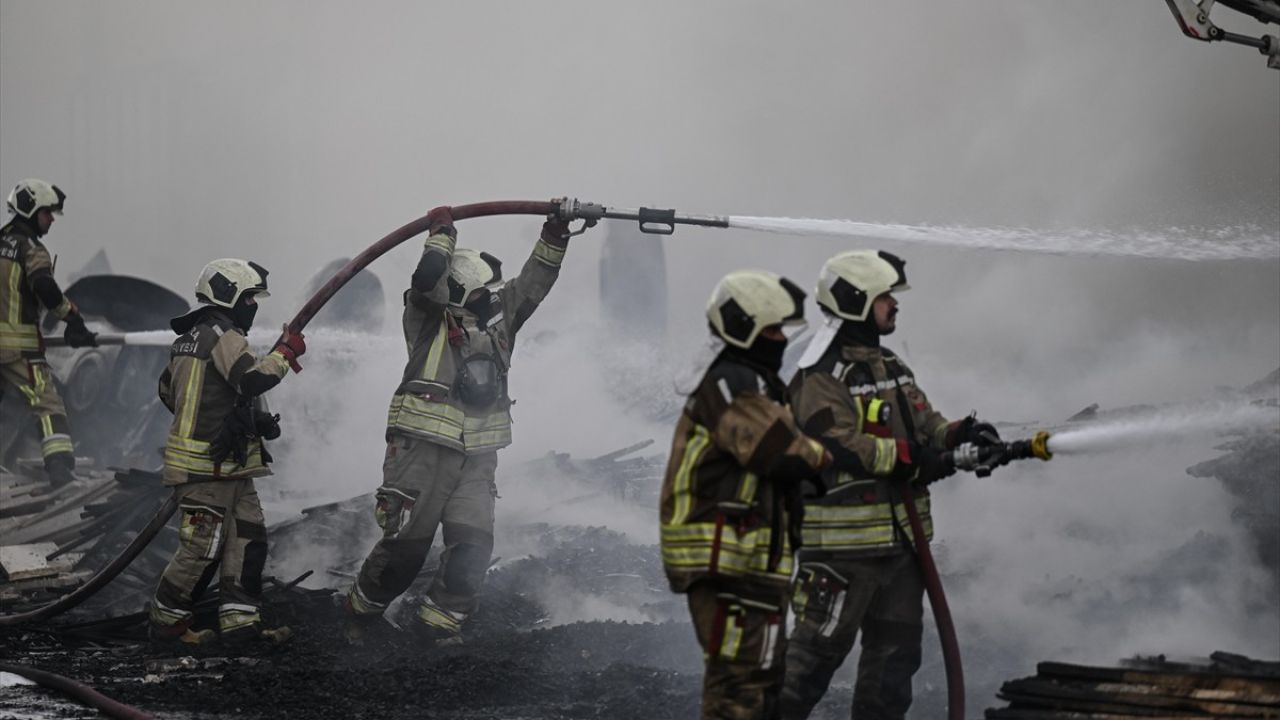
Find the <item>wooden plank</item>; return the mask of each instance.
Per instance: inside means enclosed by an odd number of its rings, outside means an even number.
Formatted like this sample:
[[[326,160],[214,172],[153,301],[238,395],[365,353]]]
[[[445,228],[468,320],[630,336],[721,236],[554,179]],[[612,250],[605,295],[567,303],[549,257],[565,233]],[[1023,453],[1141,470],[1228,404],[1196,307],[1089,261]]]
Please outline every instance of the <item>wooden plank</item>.
[[[1122,715],[1105,713],[1082,712],[1063,710],[1050,710],[1010,708],[986,710],[984,716],[987,720],[1134,720],[1138,717],[1142,720],[1187,720],[1188,715],[1146,715],[1138,716],[1127,714]]]
[[[57,575],[60,569],[46,560],[46,555],[56,551],[58,547],[52,543],[30,544],[0,546],[0,566],[11,583],[31,579]]]
[[[1089,685],[1071,684],[1037,678],[1007,682],[1001,687],[1001,694],[1016,695],[1019,702],[1034,703],[1038,706],[1076,710],[1115,712],[1146,715],[1162,713],[1197,715],[1228,716],[1247,718],[1280,718],[1280,706],[1192,699],[1133,692],[1114,692],[1100,691]]]
[[[1177,688],[1257,692],[1270,695],[1280,695],[1280,680],[1213,672],[1203,668],[1198,671],[1163,671],[1123,668],[1108,668],[1045,662],[1037,666],[1038,676],[1047,679],[1061,679],[1071,681],[1089,681],[1151,684]]]

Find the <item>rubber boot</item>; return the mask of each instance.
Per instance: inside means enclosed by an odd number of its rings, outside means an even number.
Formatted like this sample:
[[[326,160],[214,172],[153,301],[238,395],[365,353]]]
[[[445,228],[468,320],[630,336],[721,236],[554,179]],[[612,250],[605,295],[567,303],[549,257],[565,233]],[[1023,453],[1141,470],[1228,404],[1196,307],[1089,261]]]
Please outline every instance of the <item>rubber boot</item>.
[[[47,477],[54,489],[59,489],[77,480],[77,476],[73,472],[75,463],[74,456],[68,453],[59,452],[45,458],[45,468]]]
[[[217,634],[211,629],[193,630],[188,626],[179,630],[154,624],[148,627],[148,634],[150,643],[153,648],[176,652],[193,650],[198,647],[210,644],[217,638]]]
[[[286,643],[293,635],[291,628],[287,626],[281,626],[273,628],[265,628],[258,624],[253,625],[226,632],[221,635],[221,640],[224,645],[231,649],[243,652],[265,651]]]

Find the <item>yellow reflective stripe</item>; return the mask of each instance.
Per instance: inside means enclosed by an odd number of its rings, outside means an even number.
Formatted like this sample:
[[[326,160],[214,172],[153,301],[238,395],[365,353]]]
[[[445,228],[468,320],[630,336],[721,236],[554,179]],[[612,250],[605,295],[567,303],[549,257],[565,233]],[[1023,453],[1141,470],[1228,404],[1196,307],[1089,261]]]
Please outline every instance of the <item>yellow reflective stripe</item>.
[[[166,466],[201,474],[213,475],[219,469],[209,456],[211,442],[202,441],[170,435],[164,451],[164,462]],[[222,463],[221,475],[233,475],[265,467],[262,460],[260,444],[254,443],[250,446],[245,465],[232,465],[226,462]]]
[[[865,424],[865,414],[861,399],[859,396],[854,395],[852,398],[855,411],[855,416],[856,420],[855,425],[855,432],[861,434],[863,431]]]
[[[420,621],[430,626],[456,633],[461,631],[461,620],[466,618],[464,614],[461,619],[446,611],[424,601],[418,612],[418,617]]]
[[[19,264],[15,261],[10,264],[10,272],[8,280],[7,296],[9,300],[9,309],[8,326],[21,326],[21,302],[20,283],[22,274],[22,270]],[[10,331],[5,326],[0,326],[6,334]]]
[[[753,473],[747,472],[742,475],[739,485],[738,498],[741,502],[750,504],[754,502],[758,487],[758,477]]]
[[[674,480],[673,494],[675,505],[671,523],[676,525],[683,524],[687,519],[692,507],[692,490],[691,486],[692,474],[702,455],[710,445],[710,433],[706,428],[698,424],[694,424],[692,434],[686,444],[685,451]]]
[[[866,417],[870,423],[880,423],[885,401],[879,397],[875,397],[867,404]]]
[[[442,314],[440,324],[432,343],[422,369],[419,375],[419,379],[428,380],[434,380],[438,373],[440,363],[444,348],[448,340],[448,327],[447,316]]]
[[[730,660],[735,659],[741,646],[743,635],[743,630],[739,625],[737,621],[740,613],[726,613],[722,642],[719,651],[720,657]]]
[[[403,428],[410,431],[442,436],[457,440],[462,438],[465,416],[461,410],[446,403],[428,401],[418,396],[409,394],[401,394],[394,397],[388,414],[388,426]]]
[[[183,396],[183,404],[175,435],[184,438],[188,438],[192,436],[202,388],[205,363],[194,361],[187,364],[189,368],[189,373]]]
[[[739,536],[732,526],[723,526],[721,532],[721,541],[717,557],[717,572],[722,575],[755,575],[767,578],[790,577],[793,562],[789,553],[784,553],[777,567],[772,570],[768,569],[772,533],[768,527],[758,528]],[[660,531],[663,562],[669,568],[683,570],[710,570],[715,534],[715,523],[696,523],[687,525],[663,524]]]
[[[170,435],[168,442],[168,446],[183,451],[193,453],[208,453],[212,442],[199,440],[192,438],[187,438],[176,435]]]
[[[873,473],[880,475],[886,475],[893,471],[896,464],[897,456],[897,447],[896,440],[892,438],[876,438],[875,443],[876,449],[873,467]]]
[[[456,239],[445,233],[438,233],[428,237],[424,244],[424,250],[431,248],[440,249],[450,254],[454,251],[456,244]]]
[[[221,632],[227,632],[260,623],[261,619],[258,608],[250,605],[238,604],[227,604],[221,606],[219,612],[219,624]]]
[[[906,536],[914,541],[914,537],[904,510],[896,503],[891,510],[888,502],[863,506],[836,506],[806,505],[806,512],[802,535],[806,547],[829,549],[864,549],[877,546],[896,547],[894,528],[895,523]],[[916,498],[915,504],[925,530],[926,538],[933,538],[933,522],[931,516],[931,499],[927,496]]]
[[[34,350],[39,349],[39,333],[36,325],[17,323],[0,323],[0,349],[21,350]],[[13,313],[13,309],[18,305],[11,303],[11,316]]]
[[[565,249],[555,247],[540,239],[536,243],[533,253],[533,257],[544,264],[556,268],[561,267],[565,253]]]
[[[59,319],[65,319],[69,314],[72,308],[72,304],[69,298],[64,296],[62,302],[55,308],[50,311]]]
[[[816,467],[821,464],[827,452],[825,446],[820,442],[814,439],[809,439],[810,446],[815,454],[814,466]]]
[[[61,453],[73,453],[74,449],[70,436],[65,435],[58,435],[44,438],[41,446],[42,454],[42,458]]]

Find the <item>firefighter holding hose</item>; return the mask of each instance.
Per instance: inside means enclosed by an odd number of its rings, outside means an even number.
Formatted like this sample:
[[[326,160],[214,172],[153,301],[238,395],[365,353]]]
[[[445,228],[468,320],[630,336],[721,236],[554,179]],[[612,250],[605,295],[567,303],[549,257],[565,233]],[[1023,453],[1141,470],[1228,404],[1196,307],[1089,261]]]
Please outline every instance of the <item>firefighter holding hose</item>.
[[[290,634],[289,628],[264,628],[260,612],[263,571],[267,556],[267,536],[261,503],[253,479],[270,475],[270,457],[263,442],[280,436],[278,417],[267,412],[256,399],[278,384],[307,349],[302,334],[285,331],[270,353],[258,358],[250,351],[247,338],[261,298],[267,297],[267,270],[255,263],[231,258],[208,262],[197,281],[195,310],[170,322],[176,334],[169,364],[159,379],[159,396],[174,416],[164,453],[163,482],[174,487],[179,501],[179,546],[160,580],[150,608],[150,635],[155,644],[201,644],[214,639],[212,630],[192,630],[194,605],[217,574],[220,589],[219,628],[223,640],[235,644],[284,641]]]
[[[44,354],[44,344],[39,325],[40,304],[66,324],[65,337],[70,347],[96,346],[96,334],[90,331],[74,303],[64,295],[53,275],[53,260],[41,240],[63,210],[66,194],[56,186],[38,179],[27,179],[17,184],[7,197],[7,208],[14,218],[0,229],[0,397],[8,390],[16,390],[35,416],[41,439],[41,449],[47,476],[56,488],[74,480],[75,457],[65,409]]]
[[[927,485],[953,472],[941,453],[966,442],[984,446],[1001,442],[993,426],[970,417],[952,423],[935,411],[907,365],[880,341],[895,330],[898,304],[894,294],[908,289],[904,260],[884,251],[862,250],[838,254],[823,264],[816,299],[827,320],[807,349],[789,386],[799,427],[822,442],[834,458],[826,474],[826,496],[806,502],[802,546],[792,599],[797,624],[787,655],[782,717],[789,719],[807,718],[862,631],[862,645],[851,715],[860,720],[904,719],[912,700],[911,681],[921,662],[924,581],[912,551],[914,542],[927,542],[933,533]],[[903,505],[901,482],[915,488],[915,504],[927,538],[914,538]]]
[[[487,253],[456,246],[456,232],[449,208],[436,208],[430,217],[429,237],[404,297],[403,329],[410,357],[389,409],[382,485],[376,492],[375,516],[383,535],[367,557],[347,596],[346,639],[353,644],[363,644],[389,604],[410,586],[426,559],[438,526],[442,529],[445,548],[439,569],[416,614],[415,632],[431,643],[460,643],[462,625],[475,608],[493,546],[497,451],[511,443],[511,421],[507,379],[516,335],[547,295],[558,277],[570,234],[566,219],[550,216],[520,273],[504,283],[499,259]]]
[[[673,592],[686,594],[697,638],[704,652],[705,668],[701,709],[702,718],[776,718],[783,678],[786,603],[797,537],[802,482],[817,481],[830,456],[821,444],[797,428],[779,372],[787,342],[783,326],[803,324],[803,291],[786,279],[762,270],[727,274],[716,287],[706,310],[712,333],[723,346],[690,394],[676,428],[660,499],[660,540],[665,571]]]

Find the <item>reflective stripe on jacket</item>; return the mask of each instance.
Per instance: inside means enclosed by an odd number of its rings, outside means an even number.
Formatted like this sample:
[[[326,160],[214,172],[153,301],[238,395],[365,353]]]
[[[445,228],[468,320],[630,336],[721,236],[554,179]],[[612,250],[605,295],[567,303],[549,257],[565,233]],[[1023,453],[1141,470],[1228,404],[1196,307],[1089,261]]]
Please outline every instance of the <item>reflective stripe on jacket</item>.
[[[889,478],[897,466],[897,441],[907,440],[945,450],[949,422],[933,408],[906,365],[887,349],[857,345],[839,336],[816,365],[799,370],[789,385],[798,424],[807,433],[822,440],[836,459],[825,475],[828,492],[824,497],[806,503],[803,529],[804,557],[816,559],[824,553],[842,556],[871,556],[895,554],[906,550],[905,541],[913,539],[899,488]],[[927,538],[932,539],[933,527],[928,489],[918,486],[912,489]]]
[[[261,439],[249,440],[244,465],[236,465],[229,459],[219,464],[212,460],[210,450],[241,395],[239,388],[241,379],[250,371],[282,378],[289,370],[288,363],[280,353],[272,352],[259,359],[252,354],[245,336],[224,313],[211,309],[190,330],[175,341],[171,349],[171,361],[159,380],[159,395],[174,416],[164,453],[164,483],[173,485],[196,481],[220,479],[236,480],[271,475],[263,460]]]
[[[792,571],[792,546],[788,531],[790,520],[785,492],[799,490],[769,478],[768,472],[784,455],[798,457],[817,473],[825,452],[819,443],[799,432],[788,407],[785,387],[775,376],[722,356],[710,367],[689,399],[677,425],[661,494],[660,517],[660,542],[665,570],[673,591],[685,593],[694,582],[706,578],[728,579],[773,588],[786,588]]]
[[[539,239],[519,274],[497,289],[493,315],[483,321],[469,311],[448,305],[448,273],[431,290],[423,292],[413,289],[406,291],[402,326],[410,355],[401,383],[390,402],[386,432],[417,436],[468,454],[481,454],[505,447],[512,442],[510,411],[511,401],[505,387],[505,372],[509,367],[515,336],[549,292],[557,278],[565,251]],[[472,407],[463,402],[455,385],[459,367],[469,355],[482,352],[494,355],[503,369],[502,388],[495,400],[483,407]],[[451,260],[456,241],[442,232],[427,239],[423,252],[443,253]]]
[[[47,249],[25,224],[14,221],[0,228],[0,350],[22,351],[25,356],[42,355],[43,341],[38,327],[40,306],[31,283],[33,278],[52,273],[52,259]],[[63,318],[70,310],[70,303],[64,300],[65,308],[54,308],[54,314]]]

